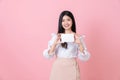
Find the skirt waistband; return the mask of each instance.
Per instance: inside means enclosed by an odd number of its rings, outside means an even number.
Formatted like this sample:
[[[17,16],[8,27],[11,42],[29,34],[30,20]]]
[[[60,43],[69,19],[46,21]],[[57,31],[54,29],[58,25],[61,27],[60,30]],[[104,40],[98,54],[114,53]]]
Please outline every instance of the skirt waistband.
[[[76,60],[78,58],[62,58],[58,57],[55,59],[60,60]]]

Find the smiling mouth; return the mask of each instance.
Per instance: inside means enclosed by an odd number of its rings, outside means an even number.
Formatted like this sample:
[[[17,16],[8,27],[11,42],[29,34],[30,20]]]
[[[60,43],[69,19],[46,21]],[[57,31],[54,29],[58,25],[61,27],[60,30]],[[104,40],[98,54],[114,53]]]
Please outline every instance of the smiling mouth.
[[[64,27],[69,27],[71,25],[64,25]]]

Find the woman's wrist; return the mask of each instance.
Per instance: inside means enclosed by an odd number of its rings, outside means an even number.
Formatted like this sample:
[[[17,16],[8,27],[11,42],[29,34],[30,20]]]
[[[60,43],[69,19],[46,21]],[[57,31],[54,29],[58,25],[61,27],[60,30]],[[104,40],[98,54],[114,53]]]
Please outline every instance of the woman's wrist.
[[[79,48],[82,44],[80,43],[78,43]]]
[[[55,49],[56,45],[54,43],[51,47],[51,48],[48,53],[50,54],[48,55],[53,55],[53,53]]]
[[[54,41],[53,46],[56,46],[58,44],[55,42]]]
[[[79,50],[82,52],[84,51],[83,45],[80,43],[78,45]]]

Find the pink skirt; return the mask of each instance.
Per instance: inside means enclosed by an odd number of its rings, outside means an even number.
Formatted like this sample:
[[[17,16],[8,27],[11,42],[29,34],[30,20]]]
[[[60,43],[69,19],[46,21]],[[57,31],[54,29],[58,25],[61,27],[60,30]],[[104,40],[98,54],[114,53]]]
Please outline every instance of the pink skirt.
[[[51,71],[50,80],[80,80],[80,73],[79,66],[76,60],[77,59],[71,58],[73,59],[63,58],[57,58],[53,64],[52,70]]]

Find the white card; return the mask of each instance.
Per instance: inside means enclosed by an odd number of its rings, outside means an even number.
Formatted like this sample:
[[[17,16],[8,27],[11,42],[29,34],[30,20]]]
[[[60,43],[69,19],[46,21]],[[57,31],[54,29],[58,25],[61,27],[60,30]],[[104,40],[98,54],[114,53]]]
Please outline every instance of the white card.
[[[61,34],[61,42],[74,42],[74,34]]]

